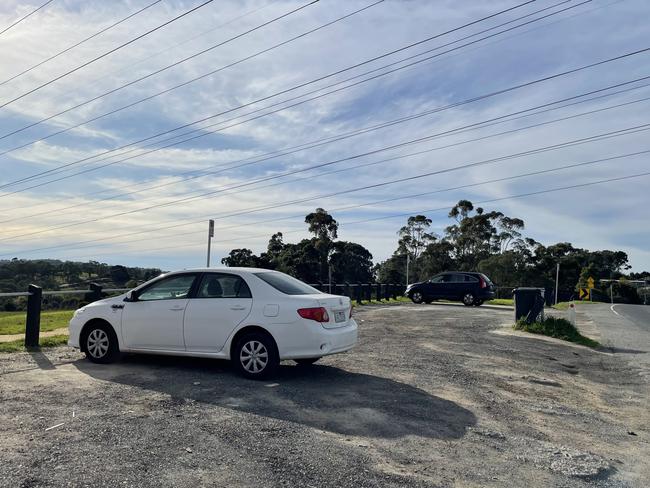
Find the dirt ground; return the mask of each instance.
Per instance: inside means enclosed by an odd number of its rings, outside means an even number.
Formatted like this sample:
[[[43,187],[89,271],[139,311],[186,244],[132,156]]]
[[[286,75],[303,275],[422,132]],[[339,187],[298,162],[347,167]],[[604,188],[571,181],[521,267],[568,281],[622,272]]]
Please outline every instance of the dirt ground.
[[[311,368],[300,368],[287,361],[276,379],[267,383],[243,380],[234,374],[226,362],[149,356],[129,356],[111,366],[90,364],[77,352],[62,346],[42,353],[0,354],[0,486],[13,488],[45,486],[140,487],[278,487],[422,487],[445,486],[468,487],[644,487],[650,485],[650,419],[648,382],[619,355],[508,332],[504,325],[513,322],[510,311],[431,305],[396,305],[388,307],[365,307],[355,313],[361,327],[361,343],[354,352],[326,358]]]

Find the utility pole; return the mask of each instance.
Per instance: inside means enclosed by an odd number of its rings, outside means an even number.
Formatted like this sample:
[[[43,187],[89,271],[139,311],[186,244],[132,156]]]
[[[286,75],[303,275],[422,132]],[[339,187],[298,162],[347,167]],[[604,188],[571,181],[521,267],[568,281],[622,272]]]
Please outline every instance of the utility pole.
[[[559,280],[559,278],[560,264],[558,261],[556,268],[556,272],[555,301],[556,306],[558,303]]]
[[[610,284],[610,297],[611,303],[613,306],[613,281],[614,283],[613,279]]]
[[[410,254],[407,250],[406,261],[406,284],[407,288],[409,284],[409,270],[410,258]]]
[[[207,265],[208,269],[210,267],[211,251],[211,239],[214,235],[214,220],[210,219],[209,222],[208,242],[207,247]]]

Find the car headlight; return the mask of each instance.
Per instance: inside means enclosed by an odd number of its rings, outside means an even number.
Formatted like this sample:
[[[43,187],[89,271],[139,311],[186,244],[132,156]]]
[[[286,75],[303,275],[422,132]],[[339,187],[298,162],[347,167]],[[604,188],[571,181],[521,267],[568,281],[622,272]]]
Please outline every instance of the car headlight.
[[[76,316],[85,312],[85,307],[81,307],[83,308],[78,309],[74,312],[73,317],[77,317]]]

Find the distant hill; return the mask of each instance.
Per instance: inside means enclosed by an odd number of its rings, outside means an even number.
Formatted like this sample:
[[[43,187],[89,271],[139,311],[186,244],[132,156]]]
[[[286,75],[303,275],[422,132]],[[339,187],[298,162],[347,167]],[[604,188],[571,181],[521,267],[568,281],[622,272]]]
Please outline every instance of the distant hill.
[[[130,282],[142,282],[161,274],[161,270],[156,268],[129,267],[118,265],[111,265],[94,261],[85,262],[65,261],[51,259],[29,260],[14,259],[10,260],[0,260],[0,292],[24,291],[31,282],[49,290],[56,290],[74,287],[84,288],[93,281],[109,287],[123,287]]]
[[[133,287],[160,274],[162,270],[155,268],[128,267],[119,265],[111,265],[94,261],[85,262],[65,261],[51,259],[29,260],[14,259],[10,260],[0,260],[0,292],[11,292],[26,291],[29,284],[36,284],[46,290],[87,289],[90,283],[97,283],[106,288],[112,288]],[[0,303],[0,310],[5,309],[22,308],[23,300],[5,300]],[[52,305],[66,300],[52,299]]]

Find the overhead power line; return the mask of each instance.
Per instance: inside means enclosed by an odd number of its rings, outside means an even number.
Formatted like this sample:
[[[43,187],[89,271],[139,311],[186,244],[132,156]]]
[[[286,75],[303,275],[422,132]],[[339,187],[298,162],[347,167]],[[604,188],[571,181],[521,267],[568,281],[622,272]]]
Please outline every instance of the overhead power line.
[[[92,85],[105,79],[108,74],[114,77],[118,74],[128,71],[132,73],[134,67],[179,47],[187,44],[199,38],[216,31],[235,22],[244,18],[255,14],[270,7],[281,0],[268,0],[268,3],[262,5],[237,15],[222,23],[218,24],[184,39],[183,41],[171,43],[162,49],[152,53],[149,53],[145,56],[121,66],[117,69],[112,69],[101,74],[102,75],[89,81],[87,85]],[[614,0],[619,2],[624,0]]]
[[[322,25],[267,48],[211,71],[130,103],[50,134],[2,153],[2,155],[69,131],[103,118],[175,90],[269,52],[331,25],[383,2],[384,0],[379,1],[340,17],[333,21]],[[1,140],[93,102],[147,79],[194,58],[223,43],[214,46],[189,56],[134,80],[119,86],[78,104],[0,136]],[[358,67],[378,59],[429,41],[433,39],[484,21],[528,4],[533,0],[499,12],[437,35],[432,38],[428,38],[395,51],[385,54],[378,58],[373,58],[353,67]],[[562,4],[572,0],[563,0]],[[547,10],[554,7],[548,7],[541,10]],[[536,12],[523,16],[528,17]],[[326,77],[334,76],[337,72]],[[487,29],[491,30],[499,26]]]
[[[499,95],[544,82],[564,76],[609,63],[650,51],[650,48],[646,48],[631,52],[571,69],[519,84],[503,89],[467,99],[434,109],[435,113],[494,97]],[[0,198],[32,189],[40,187],[75,176],[97,170],[107,166],[112,165],[161,150],[189,140],[197,139],[210,134],[208,133],[203,133],[185,140],[176,142],[116,161],[108,163],[99,167],[91,168],[68,175],[0,195]],[[249,119],[240,122],[234,123],[220,130],[238,125],[260,117],[286,109],[288,107],[284,107],[275,111]],[[13,181],[0,186],[1,189],[29,179],[29,177]],[[63,166],[68,166],[75,164],[90,158],[86,158]],[[54,170],[50,170],[40,173],[39,175],[52,172]],[[305,103],[303,101],[296,104]],[[334,91],[342,90],[341,88]]]
[[[476,205],[483,205],[511,199],[515,199],[587,187],[648,176],[650,176],[650,172],[643,172],[629,175],[598,180],[582,183],[540,190],[473,202]],[[358,226],[360,224],[410,216],[417,214],[424,214],[442,211],[449,211],[451,204],[447,206],[428,209],[412,210],[408,212],[388,214],[376,217],[344,222],[339,222],[339,227],[343,226],[352,225]],[[205,246],[204,242],[195,244],[187,244],[159,247],[157,248],[147,247],[146,252],[148,254],[155,251]],[[213,245],[223,243],[267,237],[268,233],[241,237],[230,239],[212,241]],[[281,232],[284,234],[304,232],[304,229],[297,229],[286,232]],[[124,250],[120,251],[106,252],[101,255],[114,254],[124,254]],[[5,255],[15,255],[20,253],[6,253]],[[94,253],[93,257],[98,256]]]
[[[296,40],[323,29],[377,5],[385,0],[379,0],[371,4],[339,17],[332,21],[322,25],[251,55],[220,68],[176,85],[152,95],[139,99],[126,105],[65,128],[14,148],[5,151],[0,154],[5,154],[61,134],[116,113],[177,89],[253,58],[290,43]],[[301,10],[306,6],[293,10],[253,28],[185,58],[94,97],[57,113],[0,136],[1,140],[33,127],[76,109],[115,93],[125,88],[156,75],[233,41]]]
[[[140,144],[177,131],[235,111],[301,88],[318,82],[364,65],[404,50],[431,40],[448,34],[485,19],[485,18],[478,20],[435,35],[403,47],[369,59],[348,67],[311,80],[280,91],[268,96],[248,102],[247,103],[176,127],[129,143],[109,150],[104,151],[82,159],[78,160],[17,180],[4,184],[0,188],[11,186],[18,183],[40,177],[51,173],[58,172],[68,167],[122,150],[135,145]],[[250,112],[244,115],[252,114],[271,107],[315,93],[365,75],[402,62],[460,41],[456,40],[450,43],[434,48],[419,54],[390,64],[333,84],[299,96],[292,99],[282,101],[267,107]],[[428,60],[458,49],[473,43],[469,43],[464,45],[411,64],[354,84],[349,86],[338,89],[281,109],[268,114],[269,115],[307,102],[357,85],[380,77]],[[203,131],[211,126],[207,126],[198,129],[194,129],[183,134],[178,134],[168,139],[154,143],[155,144],[194,133]],[[0,156],[32,144],[30,143],[10,149],[0,153]],[[120,154],[120,156],[141,149],[135,148]],[[192,140],[197,138],[192,138],[177,142],[178,144]],[[493,36],[489,36],[473,42],[478,42]],[[203,135],[209,135],[217,131],[212,131]],[[502,11],[490,16],[499,15]],[[473,34],[465,38],[473,37],[476,34]],[[559,13],[555,11],[552,15]],[[507,31],[501,31],[500,34]],[[534,19],[537,21],[542,19]]]
[[[406,199],[419,198],[461,189],[465,189],[490,184],[514,180],[532,176],[536,176],[608,162],[616,161],[627,158],[650,153],[650,149],[583,162],[569,164],[536,171],[478,182],[418,193],[409,193],[385,199],[333,208],[329,212],[345,211],[380,204],[389,203]],[[131,236],[126,233],[125,235],[94,239],[78,242],[73,245],[65,244],[35,248],[23,251],[18,254],[27,254],[40,251],[58,249],[82,249],[112,245],[129,244],[135,242],[150,241],[150,237],[146,237],[124,241],[114,241],[118,238]],[[218,227],[214,227],[216,231],[228,230],[245,227],[251,227],[281,221],[290,220],[303,217],[302,213],[293,215],[261,220],[257,221]],[[204,230],[193,232],[183,232],[183,237],[190,235],[205,234]],[[157,235],[157,239],[178,238],[178,233],[165,236]],[[109,241],[108,243],[98,244],[87,246],[82,244],[101,242]],[[0,256],[8,256],[16,253],[2,253]]]
[[[25,20],[46,6],[54,1],[55,0],[48,0],[43,4],[41,5],[24,16],[20,18],[7,27],[0,31],[0,35],[4,34],[6,32],[12,28]]]
[[[199,5],[143,33],[94,58],[72,69],[67,71],[60,75],[5,102],[0,104],[0,108],[3,108],[14,102],[19,100],[30,94],[35,92],[93,63],[123,48],[172,23],[192,13],[206,5],[214,1],[215,0],[207,0]],[[315,0],[312,3],[319,1]]]
[[[418,178],[435,175],[507,160],[573,146],[639,132],[650,130],[650,123],[602,133],[592,136],[576,139],[496,158],[462,165],[451,168],[429,172],[418,176]],[[168,206],[178,203],[196,199],[196,196],[152,206],[120,212],[95,218],[72,222],[23,234],[1,238],[0,241],[6,241],[86,224],[106,220],[112,218],[135,213],[150,209]],[[228,190],[246,187],[255,183],[273,180],[285,176],[295,174],[349,160],[356,159],[363,156],[375,154],[388,149],[382,148],[377,150],[336,160],[281,174],[266,177],[203,194],[201,198]],[[390,146],[391,149],[402,147],[431,138],[425,137]],[[406,181],[413,178],[406,178],[399,181]]]
[[[136,16],[153,6],[161,2],[163,0],[155,0],[155,1],[117,21],[91,35],[53,55],[36,64],[5,80],[0,83],[1,86],[31,71],[64,54],[117,26]]]
[[[650,100],[650,96],[638,99],[619,103],[605,107],[504,131],[461,141],[450,144],[408,154],[337,170],[322,172],[318,174],[261,186],[256,186],[244,191],[256,191],[260,189],[333,174],[355,170],[407,157],[419,155],[439,150],[510,134],[580,117],[586,116]],[[561,105],[565,101],[572,100],[630,83],[626,82],[574,96],[532,107],[456,128],[442,133],[438,137],[445,137],[504,123],[592,101],[649,86],[650,84],[628,88],[614,92]],[[95,205],[118,198],[142,193],[154,189],[158,189],[178,184],[184,182],[220,173],[227,170],[216,170],[218,171],[205,172],[178,180],[162,183],[141,189],[117,194],[90,202]],[[45,211],[24,215],[20,215],[4,220],[0,220],[0,224],[52,214],[60,216],[63,211],[84,206],[84,212],[88,211],[89,203],[85,201],[60,208],[51,208]],[[342,137],[328,138],[323,142],[309,146],[309,148],[338,141],[353,136],[348,133]],[[257,157],[254,163],[276,159],[277,151],[269,157]],[[305,143],[295,149],[281,153],[284,155],[304,150]],[[388,127],[388,122],[369,129],[360,129],[367,133],[375,129]],[[416,114],[407,118],[411,119],[421,114]],[[54,202],[50,201],[46,204],[51,207]],[[357,129],[352,135],[360,134]],[[397,121],[404,121],[405,117]],[[14,206],[14,211],[19,208]]]
[[[389,72],[374,76],[368,79],[360,81],[290,105],[220,128],[214,131],[204,132],[198,135],[149,150],[139,154],[74,173],[39,184],[26,187],[0,196],[1,197],[43,186],[82,174],[98,170],[103,168],[162,150],[186,142],[204,137],[213,133],[243,124],[302,104],[345,89],[398,70],[405,67],[400,67]],[[650,48],[644,49],[576,68],[494,92],[438,108],[436,111],[441,111],[482,100],[515,90],[587,69],[648,51]],[[148,137],[132,143],[85,158],[17,180],[1,185],[0,189],[33,179],[40,178],[55,171],[104,155],[159,136],[193,124],[191,123],[183,126]],[[181,135],[182,136],[204,130],[205,128],[193,130]],[[124,152],[118,157],[140,149],[136,148]],[[249,113],[260,112],[263,108]],[[271,106],[284,103],[280,102]],[[178,135],[169,139],[175,139]]]

